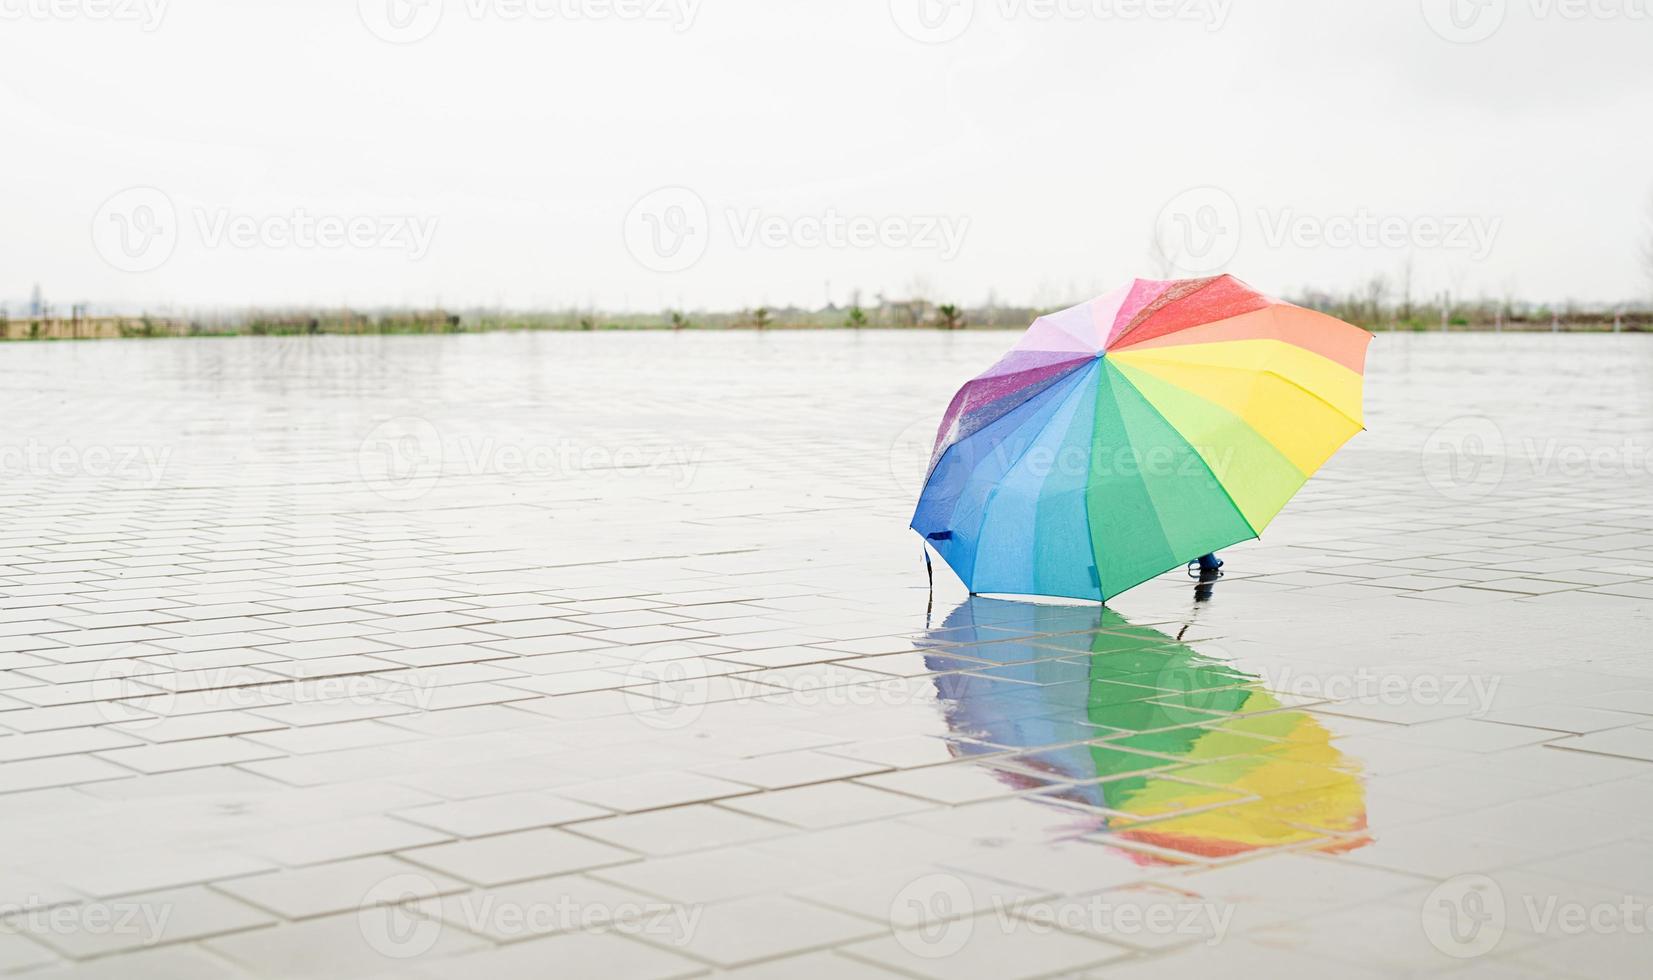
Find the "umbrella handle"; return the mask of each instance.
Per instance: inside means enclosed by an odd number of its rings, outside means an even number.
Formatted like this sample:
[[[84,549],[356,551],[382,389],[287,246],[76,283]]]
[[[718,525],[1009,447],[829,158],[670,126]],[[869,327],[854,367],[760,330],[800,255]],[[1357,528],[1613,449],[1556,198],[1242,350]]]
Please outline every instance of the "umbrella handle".
[[[928,583],[928,595],[926,611],[926,630],[930,630],[933,613],[933,570],[931,561],[928,551],[928,546],[921,541],[921,553],[924,560]]]

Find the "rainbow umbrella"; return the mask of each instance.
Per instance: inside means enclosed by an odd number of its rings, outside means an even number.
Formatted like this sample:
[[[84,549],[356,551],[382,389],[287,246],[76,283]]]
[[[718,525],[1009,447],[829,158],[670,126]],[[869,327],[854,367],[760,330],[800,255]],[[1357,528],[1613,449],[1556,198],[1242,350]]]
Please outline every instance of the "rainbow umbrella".
[[[911,524],[975,594],[1051,595],[1102,601],[1199,556],[1258,536],[1314,471],[1363,427],[1362,382],[1370,333],[1336,319],[1263,296],[1230,276],[1168,282],[1139,280],[1092,301],[1036,320],[1009,355],[958,391],[941,423],[923,493]]]
[[[1088,623],[1028,605],[976,598],[958,608],[923,641],[941,706],[955,739],[951,751],[962,757],[1011,748],[1019,754],[993,762],[1006,784],[1097,814],[1085,830],[1184,854],[1222,858],[1279,846],[1310,846],[1333,853],[1369,843],[1361,767],[1338,751],[1329,732],[1309,712],[1289,710],[1254,677],[1155,631],[1132,625],[1111,610],[1091,607]],[[979,668],[960,670],[966,658],[985,661]]]

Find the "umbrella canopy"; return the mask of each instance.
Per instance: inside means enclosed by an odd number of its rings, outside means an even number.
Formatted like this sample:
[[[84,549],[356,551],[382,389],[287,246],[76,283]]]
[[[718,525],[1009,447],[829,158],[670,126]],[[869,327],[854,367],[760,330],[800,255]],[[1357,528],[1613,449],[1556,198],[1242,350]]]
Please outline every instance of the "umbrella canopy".
[[[1260,295],[1231,276],[1170,282],[1139,280],[1085,304],[1037,319],[1010,354],[959,391],[943,418],[913,524],[974,593],[1044,595],[1103,600],[1208,553],[1258,536],[1308,478],[1363,426],[1362,383],[1369,333],[1339,320]]]
[[[1018,788],[1046,787],[1041,794],[1097,813],[1091,830],[1185,854],[1220,858],[1267,848],[1311,844],[1328,851],[1350,850],[1367,844],[1365,795],[1358,764],[1338,751],[1330,733],[1308,712],[1288,710],[1257,678],[1151,629],[1132,625],[1111,610],[1090,607],[1087,620],[1024,604],[972,598],[928,636],[935,686],[959,755],[982,754],[967,744],[1018,750],[1018,755],[996,761],[1001,779]],[[985,660],[982,668],[960,672],[958,660],[965,657]]]

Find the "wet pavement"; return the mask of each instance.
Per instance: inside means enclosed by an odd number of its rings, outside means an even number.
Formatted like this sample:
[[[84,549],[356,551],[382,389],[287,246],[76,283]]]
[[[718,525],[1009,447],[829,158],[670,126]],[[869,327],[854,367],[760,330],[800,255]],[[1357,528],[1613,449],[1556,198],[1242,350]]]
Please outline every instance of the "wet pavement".
[[[932,596],[909,517],[939,416],[953,390],[1015,340],[1013,334],[862,333],[177,339],[0,347],[0,840],[0,972],[101,977],[1109,977],[1442,976],[1486,978],[1641,976],[1653,944],[1653,652],[1653,342],[1641,337],[1379,336],[1369,370],[1367,431],[1317,476],[1260,541],[1234,548],[1219,582],[1169,573],[1106,608],[969,598],[939,562]]]

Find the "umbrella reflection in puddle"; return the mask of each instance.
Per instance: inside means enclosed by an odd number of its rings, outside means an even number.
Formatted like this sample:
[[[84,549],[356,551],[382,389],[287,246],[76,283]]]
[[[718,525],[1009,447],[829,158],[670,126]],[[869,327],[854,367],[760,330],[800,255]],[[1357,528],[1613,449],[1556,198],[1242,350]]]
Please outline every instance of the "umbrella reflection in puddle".
[[[973,598],[927,634],[926,657],[949,728],[955,756],[979,756],[1007,786],[1032,791],[1029,797],[1089,814],[1097,839],[1174,860],[1180,857],[1222,858],[1283,846],[1345,852],[1366,844],[1366,802],[1358,763],[1343,756],[1316,716],[1288,708],[1255,677],[1155,630],[1131,624],[1104,606],[1056,606]]]

